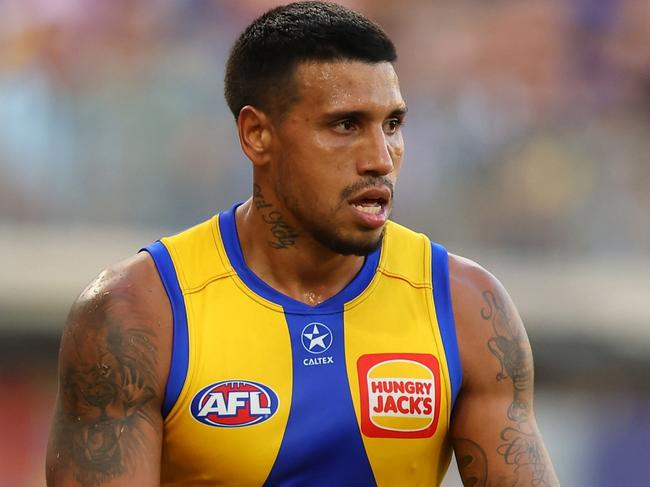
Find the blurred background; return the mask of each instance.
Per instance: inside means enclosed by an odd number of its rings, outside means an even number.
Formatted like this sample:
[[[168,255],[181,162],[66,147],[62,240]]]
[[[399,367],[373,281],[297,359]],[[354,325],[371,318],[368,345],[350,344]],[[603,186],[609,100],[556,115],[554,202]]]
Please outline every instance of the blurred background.
[[[341,2],[363,12],[381,24],[396,42],[400,56],[397,68],[410,111],[405,131],[407,155],[397,194],[396,220],[426,233],[452,250],[478,261],[504,281],[526,322],[536,359],[538,419],[563,486],[650,486],[650,9],[648,0],[358,0]],[[234,38],[256,15],[280,2],[265,0],[110,0],[0,0],[0,398],[0,487],[44,486],[43,459],[55,393],[58,340],[68,307],[85,285],[105,266],[125,258],[153,240],[195,224],[250,194],[250,169],[238,146],[234,122],[222,98],[223,66]],[[444,486],[460,486],[453,466]]]

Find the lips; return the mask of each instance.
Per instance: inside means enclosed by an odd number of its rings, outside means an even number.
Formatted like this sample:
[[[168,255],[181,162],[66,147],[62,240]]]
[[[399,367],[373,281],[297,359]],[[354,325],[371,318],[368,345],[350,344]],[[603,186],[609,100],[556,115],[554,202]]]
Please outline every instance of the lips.
[[[353,198],[349,200],[349,204],[356,205],[367,206],[377,204],[383,206],[387,205],[391,198],[391,192],[389,188],[385,186],[381,186],[377,187],[373,187],[365,190],[359,193]]]
[[[374,228],[381,227],[386,221],[388,217],[387,207],[391,199],[392,194],[389,188],[384,186],[368,188],[359,193],[349,200],[349,203],[361,221],[367,226]]]

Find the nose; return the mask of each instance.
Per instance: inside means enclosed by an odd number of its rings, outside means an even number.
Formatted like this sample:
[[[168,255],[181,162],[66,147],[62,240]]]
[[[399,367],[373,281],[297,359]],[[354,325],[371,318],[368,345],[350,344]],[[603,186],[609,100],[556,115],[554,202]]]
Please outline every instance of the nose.
[[[360,175],[375,175],[384,176],[390,174],[394,168],[394,163],[389,144],[388,138],[381,127],[368,133],[358,161],[358,171]]]

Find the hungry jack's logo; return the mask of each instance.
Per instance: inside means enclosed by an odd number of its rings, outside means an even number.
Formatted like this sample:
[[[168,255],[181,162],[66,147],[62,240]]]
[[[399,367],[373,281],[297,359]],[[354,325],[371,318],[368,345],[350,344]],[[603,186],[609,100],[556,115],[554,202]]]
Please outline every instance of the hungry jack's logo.
[[[361,429],[365,436],[383,438],[422,438],[431,437],[435,432],[438,422],[440,406],[440,382],[439,365],[436,358],[427,354],[393,354],[373,354],[361,356],[357,363],[360,390],[361,408]]]

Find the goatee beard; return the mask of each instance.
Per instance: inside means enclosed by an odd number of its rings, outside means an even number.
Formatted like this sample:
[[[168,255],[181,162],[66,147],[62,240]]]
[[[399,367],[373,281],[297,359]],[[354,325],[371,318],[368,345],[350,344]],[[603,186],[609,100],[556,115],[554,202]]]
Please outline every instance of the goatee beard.
[[[385,226],[378,238],[372,241],[358,242],[357,241],[345,240],[329,232],[325,232],[317,228],[312,228],[310,232],[316,241],[325,247],[334,252],[341,255],[345,255],[368,256],[381,246],[385,232]]]

